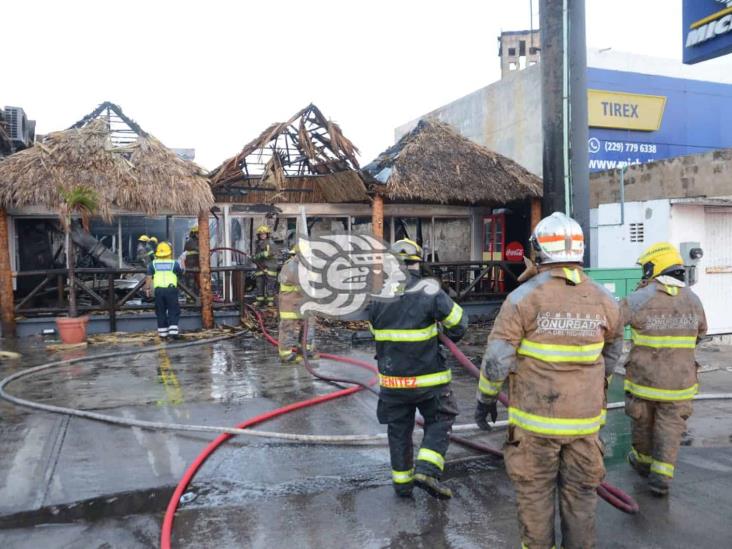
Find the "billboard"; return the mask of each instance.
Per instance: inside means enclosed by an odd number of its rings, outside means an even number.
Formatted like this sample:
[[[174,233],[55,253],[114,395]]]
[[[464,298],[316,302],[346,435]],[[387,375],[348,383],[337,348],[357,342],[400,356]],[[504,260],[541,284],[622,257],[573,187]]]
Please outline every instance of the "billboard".
[[[683,44],[683,62],[688,65],[711,59],[732,52],[732,0],[683,0],[682,30]]]
[[[589,158],[589,171],[600,171],[619,168],[628,164],[639,164],[679,156],[689,155],[722,148],[732,148],[732,125],[725,122],[732,119],[732,84],[721,83],[594,68],[590,67],[587,73],[588,86]]]

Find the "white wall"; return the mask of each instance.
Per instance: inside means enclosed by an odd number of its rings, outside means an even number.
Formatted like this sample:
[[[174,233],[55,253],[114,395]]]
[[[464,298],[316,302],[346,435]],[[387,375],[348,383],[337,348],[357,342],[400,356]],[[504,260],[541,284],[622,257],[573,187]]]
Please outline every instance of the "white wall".
[[[592,262],[592,267],[605,268],[625,268],[634,267],[637,259],[646,247],[652,242],[669,240],[670,203],[668,199],[640,202],[633,202],[625,203],[624,224],[619,226],[621,218],[621,207],[620,203],[608,204],[601,204],[598,208],[591,210],[591,236],[595,237],[591,242],[591,257],[595,256],[596,260]],[[630,223],[643,223],[644,231],[644,242],[630,242]]]
[[[669,199],[625,203],[625,223],[620,226],[620,204],[603,204],[598,208],[591,210],[591,229],[593,237],[591,254],[593,267],[606,268],[632,268],[640,254],[654,242],[668,241],[679,247],[682,242],[699,242],[705,253],[697,268],[697,283],[692,289],[700,297],[707,316],[709,334],[721,334],[732,333],[732,248],[732,208],[707,208],[702,204],[672,204]],[[644,242],[630,242],[630,223],[644,223]]]

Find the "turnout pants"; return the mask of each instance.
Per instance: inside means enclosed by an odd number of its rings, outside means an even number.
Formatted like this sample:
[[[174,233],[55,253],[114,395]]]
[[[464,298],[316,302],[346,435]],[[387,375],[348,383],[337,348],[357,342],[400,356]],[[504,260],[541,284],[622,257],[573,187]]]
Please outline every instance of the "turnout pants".
[[[180,306],[178,302],[178,288],[172,286],[167,288],[163,288],[159,287],[154,289],[155,308],[157,318],[158,334],[161,338],[170,335],[178,335],[178,324],[180,316]]]
[[[683,434],[686,429],[686,421],[693,411],[692,400],[663,402],[646,400],[626,392],[625,403],[625,413],[631,418],[632,428],[632,451],[639,462],[650,467],[650,472],[662,475],[669,481],[673,478],[678,451]]]
[[[271,306],[274,302],[274,297],[276,293],[276,282],[277,284],[276,272],[272,271],[264,271],[255,274],[256,280],[256,302],[261,305],[266,304]]]
[[[302,343],[303,332],[304,323],[302,319],[286,319],[280,318],[279,323],[279,344],[278,348],[280,357],[283,358],[290,355],[293,348],[300,347]],[[311,353],[315,352],[315,322],[313,318],[308,324],[307,343],[307,351]]]
[[[449,384],[429,389],[382,390],[377,407],[377,418],[381,424],[387,424],[393,483],[395,487],[412,484],[415,471],[439,479],[443,473],[445,457],[449,443],[449,436],[458,410]],[[416,409],[424,419],[424,436],[418,453],[415,468],[412,436],[414,428]]]
[[[591,549],[596,546],[595,511],[597,496],[595,491],[605,474],[603,459],[604,450],[598,434],[579,437],[560,437],[552,438],[537,436],[512,425],[509,429],[509,437],[504,448],[504,458],[508,474],[512,481],[516,492],[520,534],[523,547],[530,549],[548,549],[561,546],[555,543],[555,500],[558,494],[562,539],[561,547],[565,549]]]

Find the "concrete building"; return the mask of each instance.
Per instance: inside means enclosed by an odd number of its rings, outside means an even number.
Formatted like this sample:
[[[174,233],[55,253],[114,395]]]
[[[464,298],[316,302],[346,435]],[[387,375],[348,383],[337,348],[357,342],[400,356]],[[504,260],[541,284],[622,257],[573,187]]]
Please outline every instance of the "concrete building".
[[[687,252],[693,247],[702,247],[704,254],[695,267],[696,284],[693,289],[701,298],[707,313],[710,334],[732,334],[732,249],[732,148],[629,167],[621,177],[621,170],[608,171],[591,175],[590,185],[592,265],[601,268],[630,267],[649,244],[659,241],[669,241],[679,247],[688,266],[695,264]]]
[[[525,30],[521,31],[512,31],[502,32],[498,38],[499,46],[498,54],[501,61],[501,73],[503,79],[511,72],[524,69],[539,62],[540,54],[540,34],[539,30]]]
[[[589,163],[591,171],[600,171],[621,166],[698,153],[732,146],[732,126],[718,121],[732,119],[732,74],[723,74],[702,64],[690,66],[675,61],[613,51],[589,49],[588,56]],[[541,79],[538,64],[519,70],[508,70],[502,79],[426,114],[422,117],[433,116],[452,125],[468,138],[516,161],[537,175],[542,172]],[[417,119],[395,129],[396,140],[413,128]]]

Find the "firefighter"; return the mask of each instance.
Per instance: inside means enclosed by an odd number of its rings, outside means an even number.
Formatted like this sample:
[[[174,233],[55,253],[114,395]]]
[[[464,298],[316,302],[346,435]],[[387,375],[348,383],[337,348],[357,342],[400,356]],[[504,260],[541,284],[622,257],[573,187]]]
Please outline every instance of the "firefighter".
[[[449,442],[449,434],[458,410],[451,388],[451,370],[447,367],[439,345],[438,335],[441,330],[453,341],[458,341],[466,331],[468,320],[461,307],[453,302],[434,280],[420,278],[419,269],[423,251],[416,242],[405,239],[394,243],[391,249],[405,264],[408,278],[394,300],[372,302],[369,311],[370,327],[375,340],[379,371],[380,393],[377,409],[379,423],[388,425],[388,437],[391,461],[393,486],[397,496],[410,497],[415,484],[437,498],[446,499],[452,497],[452,491],[440,482]],[[424,438],[414,463],[412,436],[417,408],[424,419]]]
[[[179,335],[178,323],[180,315],[180,306],[178,300],[178,278],[184,272],[179,263],[172,258],[172,249],[169,243],[163,241],[156,247],[155,258],[148,267],[147,279],[146,281],[148,298],[154,290],[155,307],[157,319],[158,335],[163,340],[169,337],[177,339]]]
[[[145,234],[139,235],[136,251],[136,262],[143,266],[147,267],[149,258],[148,251],[148,245],[149,237]]]
[[[302,360],[301,352],[303,321],[299,308],[303,301],[303,293],[298,281],[299,262],[298,257],[298,248],[296,244],[289,252],[289,258],[285,263],[279,273],[279,342],[279,352],[280,360],[284,363],[296,363]],[[306,343],[306,352],[309,360],[317,360],[319,357],[315,350],[314,331],[314,322],[309,322]]]
[[[271,228],[263,224],[256,229],[257,238],[255,249],[254,261],[257,267],[255,274],[256,282],[256,301],[257,305],[262,306],[266,305],[272,307],[274,304],[274,295],[276,290],[277,264],[277,257],[276,250],[271,238]]]
[[[158,244],[158,239],[154,236],[149,236],[146,244],[147,250],[147,266],[154,260],[156,251]]]
[[[676,457],[688,417],[692,414],[692,399],[699,389],[695,357],[695,346],[707,330],[705,314],[700,300],[686,285],[682,258],[673,244],[662,242],[651,246],[637,259],[644,273],[640,286],[621,303],[622,318],[631,328],[632,346],[626,366],[625,391],[625,411],[632,423],[632,447],[628,457],[629,464],[641,475],[648,477],[649,487],[653,493],[663,496],[668,494],[670,482],[674,475]]]
[[[583,271],[584,237],[578,222],[561,213],[554,213],[538,223],[529,241],[536,255],[537,273],[509,295],[499,311],[482,362],[475,419],[481,428],[488,429],[487,415],[495,423],[497,413],[495,400],[508,377],[508,434],[504,449],[506,468],[516,490],[521,547],[548,549],[555,546],[555,495],[557,488],[561,521],[562,546],[566,549],[595,548],[595,522],[596,488],[604,477],[603,446],[598,434],[605,417],[605,395],[607,379],[612,373],[622,351],[622,325],[618,304],[609,292],[588,278]]]
[[[184,264],[186,271],[193,269],[198,269],[200,265],[199,248],[199,230],[198,225],[194,225],[191,229],[184,245],[185,259],[185,264]],[[187,282],[191,288],[198,288],[199,284],[198,275],[197,273],[188,273]]]

